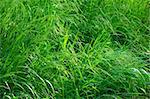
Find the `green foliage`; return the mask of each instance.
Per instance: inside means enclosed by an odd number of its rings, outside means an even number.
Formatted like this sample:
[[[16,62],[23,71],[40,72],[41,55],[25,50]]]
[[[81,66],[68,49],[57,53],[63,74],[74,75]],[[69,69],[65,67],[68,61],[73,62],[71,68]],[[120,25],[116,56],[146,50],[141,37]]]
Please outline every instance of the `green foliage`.
[[[131,98],[148,99],[150,96],[150,41],[150,7],[149,0],[0,0],[0,98],[5,99],[9,98],[18,99],[22,98],[37,99],[50,99],[56,98],[65,99],[76,98],[113,99]]]

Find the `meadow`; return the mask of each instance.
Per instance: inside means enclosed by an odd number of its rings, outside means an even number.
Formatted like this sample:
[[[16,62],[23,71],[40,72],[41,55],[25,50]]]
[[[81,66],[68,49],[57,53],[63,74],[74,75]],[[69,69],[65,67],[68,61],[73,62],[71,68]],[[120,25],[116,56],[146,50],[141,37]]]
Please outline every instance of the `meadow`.
[[[150,99],[150,0],[0,0],[0,99]]]

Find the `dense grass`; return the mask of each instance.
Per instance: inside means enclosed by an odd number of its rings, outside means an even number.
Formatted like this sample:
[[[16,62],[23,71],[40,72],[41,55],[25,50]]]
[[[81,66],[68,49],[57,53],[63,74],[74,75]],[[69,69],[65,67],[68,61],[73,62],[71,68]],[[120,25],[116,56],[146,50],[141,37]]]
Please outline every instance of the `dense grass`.
[[[125,99],[129,98],[138,99],[146,99],[150,98],[150,0],[0,0],[0,99],[14,98],[15,99],[25,98],[32,99],[51,98],[70,99],[79,98],[92,99],[90,98],[99,99]]]

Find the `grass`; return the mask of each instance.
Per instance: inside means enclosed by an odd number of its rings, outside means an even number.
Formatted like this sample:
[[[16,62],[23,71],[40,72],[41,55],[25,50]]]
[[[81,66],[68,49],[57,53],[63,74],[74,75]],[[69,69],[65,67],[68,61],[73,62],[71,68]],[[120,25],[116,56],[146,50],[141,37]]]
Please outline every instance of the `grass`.
[[[122,99],[126,98],[131,99],[146,99],[150,98],[150,23],[150,0],[0,0],[0,98],[3,99],[42,99],[53,99],[57,98],[64,99],[84,98],[88,99],[92,98],[97,99],[101,98],[104,99]]]

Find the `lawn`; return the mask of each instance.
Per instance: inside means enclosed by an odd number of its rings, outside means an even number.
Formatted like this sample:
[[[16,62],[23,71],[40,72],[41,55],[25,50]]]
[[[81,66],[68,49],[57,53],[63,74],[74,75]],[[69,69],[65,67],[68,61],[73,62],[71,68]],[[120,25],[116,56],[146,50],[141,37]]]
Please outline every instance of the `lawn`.
[[[0,0],[0,99],[149,99],[150,97],[150,0]]]

